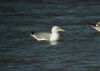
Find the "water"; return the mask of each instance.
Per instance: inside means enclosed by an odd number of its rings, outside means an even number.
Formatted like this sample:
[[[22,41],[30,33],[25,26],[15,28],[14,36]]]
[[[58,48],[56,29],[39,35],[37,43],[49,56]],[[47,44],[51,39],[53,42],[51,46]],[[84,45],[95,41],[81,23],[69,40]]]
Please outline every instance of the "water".
[[[100,34],[96,32],[96,30],[91,27],[89,22],[92,21],[99,20],[100,16],[100,4],[96,2],[97,3],[93,2],[90,3],[86,2],[83,2],[79,3],[59,4],[45,4],[40,3],[36,4],[30,3],[0,3],[0,71],[100,71]],[[37,32],[45,31],[50,32],[50,30],[53,25],[58,25],[65,29],[67,31],[63,33],[61,33],[63,37],[63,40],[57,43],[59,44],[55,45],[52,45],[48,42],[39,42],[34,39],[30,36],[30,32],[33,31],[39,31]]]

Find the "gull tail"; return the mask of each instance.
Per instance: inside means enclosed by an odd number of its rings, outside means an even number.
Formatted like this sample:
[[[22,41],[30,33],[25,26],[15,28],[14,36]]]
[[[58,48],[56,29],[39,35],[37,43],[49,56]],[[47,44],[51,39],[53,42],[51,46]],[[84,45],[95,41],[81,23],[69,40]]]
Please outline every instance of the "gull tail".
[[[32,35],[36,34],[34,33],[36,32],[31,32]]]
[[[96,24],[92,23],[94,24],[91,24],[91,26],[96,27]]]
[[[35,32],[31,32],[31,36],[35,38]]]

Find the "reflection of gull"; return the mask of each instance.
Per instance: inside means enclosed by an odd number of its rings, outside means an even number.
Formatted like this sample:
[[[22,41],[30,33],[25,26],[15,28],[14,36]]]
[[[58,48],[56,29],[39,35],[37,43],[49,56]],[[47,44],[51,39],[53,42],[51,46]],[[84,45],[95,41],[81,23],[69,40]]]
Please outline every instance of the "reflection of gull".
[[[58,43],[58,41],[54,41],[50,42],[50,45],[57,45]]]
[[[44,40],[47,41],[55,41],[59,40],[59,33],[60,31],[64,31],[64,30],[57,26],[53,26],[51,30],[51,33],[45,33],[39,32],[41,33],[36,33],[32,32],[31,35],[33,37],[37,40],[40,41]]]
[[[92,24],[91,26],[95,29],[100,32],[100,22],[95,23],[97,24]]]

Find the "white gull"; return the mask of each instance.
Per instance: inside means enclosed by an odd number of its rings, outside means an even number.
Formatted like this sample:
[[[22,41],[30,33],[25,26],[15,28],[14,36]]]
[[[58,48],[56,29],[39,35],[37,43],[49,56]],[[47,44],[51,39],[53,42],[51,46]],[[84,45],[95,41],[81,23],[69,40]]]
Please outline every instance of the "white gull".
[[[91,26],[99,32],[100,32],[100,22],[95,23],[91,24]]]
[[[58,26],[53,26],[51,30],[51,33],[46,33],[44,32],[45,33],[41,32],[37,33],[39,32],[36,33],[32,32],[31,35],[33,37],[37,40],[40,41],[44,41],[42,40],[47,41],[56,41],[60,39],[59,31],[60,33],[60,31],[64,31],[64,29],[62,29]]]

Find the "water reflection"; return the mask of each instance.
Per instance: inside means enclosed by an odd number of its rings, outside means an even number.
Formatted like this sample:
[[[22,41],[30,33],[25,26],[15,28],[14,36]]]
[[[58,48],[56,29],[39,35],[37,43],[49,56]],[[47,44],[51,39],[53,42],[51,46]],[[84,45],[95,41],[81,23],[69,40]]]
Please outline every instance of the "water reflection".
[[[87,36],[94,37],[99,37],[100,35],[100,33],[96,31],[97,32],[93,32],[89,33],[89,35]]]
[[[50,45],[57,45],[58,43],[58,41],[54,41],[50,42]]]

